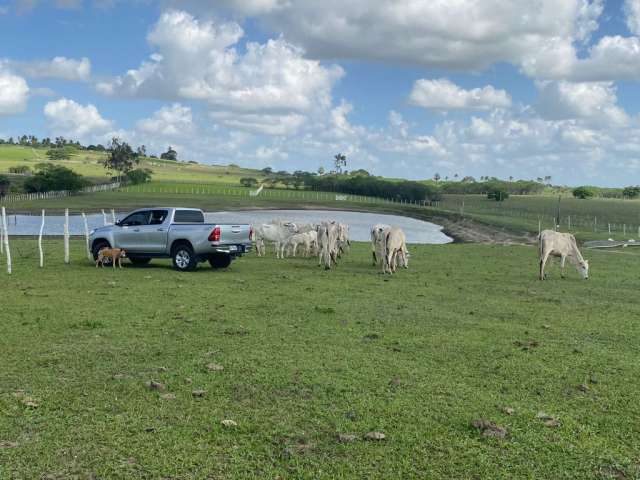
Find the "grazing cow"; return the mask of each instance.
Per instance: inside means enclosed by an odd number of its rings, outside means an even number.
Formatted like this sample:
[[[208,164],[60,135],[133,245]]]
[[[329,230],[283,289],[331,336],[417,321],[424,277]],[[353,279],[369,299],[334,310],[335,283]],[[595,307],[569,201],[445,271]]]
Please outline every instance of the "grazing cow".
[[[350,248],[349,231],[349,227],[347,224],[339,223],[338,226],[338,257],[340,257],[342,253],[347,253],[349,246]]]
[[[408,254],[406,246],[406,236],[400,227],[392,226],[392,227],[384,231],[384,247],[385,255],[383,263],[383,273],[394,273],[398,265],[408,268]]]
[[[290,236],[287,241],[287,247],[289,247],[292,255],[294,258],[296,255],[298,246],[304,245],[305,249],[304,254],[305,257],[309,255],[314,245],[317,241],[317,231],[309,231],[304,233],[297,233]]]
[[[290,236],[296,232],[296,226],[292,223],[288,223],[284,224],[264,224],[259,226],[256,230],[256,246],[259,255],[263,255],[265,249],[264,242],[269,241],[275,244],[277,258],[284,258],[284,250]]]
[[[583,258],[578,248],[576,240],[572,234],[566,233],[562,233],[551,230],[543,230],[539,236],[539,276],[540,280],[545,280],[545,275],[544,270],[549,256],[561,257],[561,275],[564,279],[564,273],[565,261],[567,258],[572,262],[584,280],[589,278],[589,266],[588,261]]]
[[[319,265],[323,265],[326,270],[330,269],[337,264],[338,244],[338,227],[335,222],[322,222],[317,228],[318,243],[319,251]]]
[[[382,241],[384,231],[390,228],[390,226],[385,224],[377,224],[372,227],[371,232],[371,244],[373,261],[373,265],[377,266],[383,261],[384,255],[384,244]]]

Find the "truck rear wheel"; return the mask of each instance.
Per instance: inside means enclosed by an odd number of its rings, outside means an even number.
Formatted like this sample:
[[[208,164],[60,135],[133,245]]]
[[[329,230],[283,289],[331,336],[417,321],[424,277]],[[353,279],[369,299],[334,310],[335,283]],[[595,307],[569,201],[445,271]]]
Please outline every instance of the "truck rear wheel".
[[[226,268],[231,264],[231,256],[226,254],[218,254],[216,255],[211,255],[208,260],[211,267],[215,269]]]
[[[197,259],[193,249],[188,243],[181,243],[174,246],[172,250],[172,261],[175,269],[181,271],[193,271],[197,266]]]
[[[92,249],[92,254],[94,261],[97,261],[99,252],[103,249],[106,248],[111,248],[110,244],[105,240],[99,240],[95,242],[94,243]]]

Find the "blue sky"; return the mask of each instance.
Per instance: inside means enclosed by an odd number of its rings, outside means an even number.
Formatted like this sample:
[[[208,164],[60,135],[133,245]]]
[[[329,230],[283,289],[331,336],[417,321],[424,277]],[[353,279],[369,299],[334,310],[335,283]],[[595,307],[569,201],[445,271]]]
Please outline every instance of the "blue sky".
[[[139,0],[0,0],[0,137],[30,133],[43,137],[61,135],[88,143],[106,143],[115,135],[158,154],[171,144],[183,159],[290,170],[328,168],[335,152],[346,152],[349,168],[364,168],[376,174],[410,178],[462,175],[531,178],[551,175],[556,183],[612,185],[636,183],[640,167],[640,39],[640,0],[570,0],[455,2],[356,0],[346,3],[336,0]]]

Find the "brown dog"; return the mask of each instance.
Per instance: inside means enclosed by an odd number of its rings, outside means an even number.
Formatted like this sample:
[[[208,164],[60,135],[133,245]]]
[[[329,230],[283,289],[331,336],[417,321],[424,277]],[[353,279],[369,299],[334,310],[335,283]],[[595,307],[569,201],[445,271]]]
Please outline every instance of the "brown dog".
[[[122,269],[121,259],[126,257],[126,252],[124,249],[114,248],[104,248],[99,251],[97,260],[96,261],[96,268],[99,266],[103,266],[106,261],[110,259],[114,269],[116,268],[116,263]]]

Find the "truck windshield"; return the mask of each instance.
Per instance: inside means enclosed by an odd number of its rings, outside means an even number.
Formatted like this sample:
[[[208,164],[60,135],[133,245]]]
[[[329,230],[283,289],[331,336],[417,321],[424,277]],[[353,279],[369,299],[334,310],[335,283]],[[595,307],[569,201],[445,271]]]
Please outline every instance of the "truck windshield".
[[[204,223],[204,216],[202,211],[196,210],[176,210],[174,216],[174,223]]]

